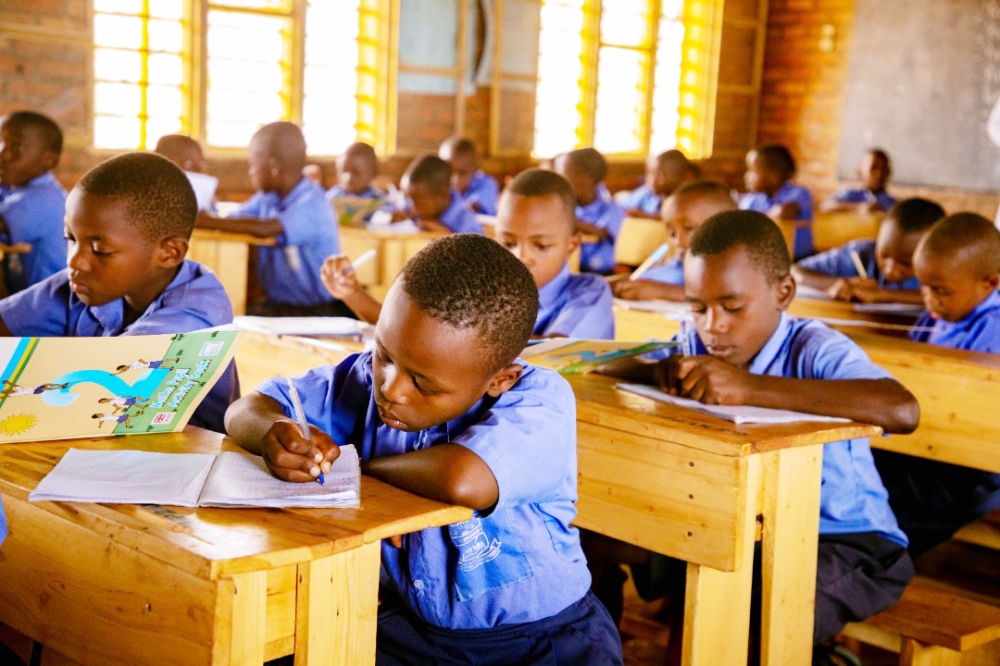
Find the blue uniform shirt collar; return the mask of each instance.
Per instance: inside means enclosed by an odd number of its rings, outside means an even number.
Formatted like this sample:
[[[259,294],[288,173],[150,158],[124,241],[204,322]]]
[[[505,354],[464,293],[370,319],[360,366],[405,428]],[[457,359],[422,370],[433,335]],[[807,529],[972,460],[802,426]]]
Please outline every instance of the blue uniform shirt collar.
[[[283,198],[276,192],[267,192],[266,195],[269,205],[273,206],[275,210],[280,212],[285,210],[288,206],[301,196],[310,186],[319,187],[309,179],[304,176],[289,193]]]
[[[780,316],[780,320],[773,334],[752,360],[749,369],[749,373],[757,375],[767,375],[769,370],[775,363],[783,360],[780,356],[791,329],[791,323],[787,314],[783,311]]]
[[[558,304],[559,297],[563,292],[570,278],[570,273],[568,264],[564,264],[559,273],[548,283],[539,289],[539,300],[540,304],[539,315]]]
[[[940,322],[952,329],[960,329],[975,322],[988,311],[996,309],[1000,309],[1000,291],[994,289],[990,294],[979,303],[976,307],[960,320],[955,322]]]
[[[103,329],[113,335],[117,335],[123,332],[124,298],[120,298],[105,304],[88,307],[89,312],[100,324]],[[171,282],[150,304],[146,309],[133,323],[140,321],[146,314],[155,309],[156,304],[161,300],[164,294],[179,285],[189,282],[193,279],[196,264],[186,259],[181,265],[177,274]]]

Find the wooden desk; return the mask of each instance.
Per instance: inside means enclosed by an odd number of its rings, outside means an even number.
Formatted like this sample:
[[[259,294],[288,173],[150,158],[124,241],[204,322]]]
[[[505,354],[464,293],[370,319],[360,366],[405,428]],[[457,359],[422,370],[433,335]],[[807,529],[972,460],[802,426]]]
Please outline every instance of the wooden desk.
[[[568,377],[577,398],[579,486],[577,525],[688,562],[683,652],[683,664],[746,664],[753,554],[757,523],[761,522],[763,591],[762,664],[804,665],[811,663],[822,446],[826,442],[880,434],[880,429],[872,425],[810,422],[769,426],[738,426],[717,418],[616,390],[612,378],[590,375]]]
[[[216,433],[190,428],[183,433],[37,443],[0,445],[0,487],[11,531],[0,552],[0,621],[85,665],[260,665],[264,660],[294,653],[296,665],[374,664],[381,538],[470,519],[471,511],[421,498],[368,477],[363,477],[361,509],[225,509],[26,501],[29,493],[70,447],[93,449],[130,448],[171,452],[213,452],[236,445]]]
[[[816,250],[820,252],[838,247],[852,240],[869,239],[875,239],[882,220],[885,216],[884,212],[864,214],[848,210],[846,211],[819,211],[815,213],[813,226],[814,244]]]
[[[407,260],[433,240],[448,235],[443,232],[400,233],[385,231],[373,231],[360,227],[340,227],[340,241],[342,253],[353,259],[370,249],[375,248],[377,253],[373,261],[357,270],[357,276],[361,284],[365,286],[370,294],[379,301],[384,300],[387,291]]]
[[[340,338],[314,338],[303,336],[272,336],[257,332],[247,332],[237,347],[235,355],[242,395],[246,395],[253,391],[265,380],[278,376],[294,376],[317,366],[327,364],[337,364],[351,354],[363,350],[363,343],[359,340]]]
[[[246,313],[249,274],[250,246],[274,246],[277,241],[273,238],[261,238],[244,234],[199,228],[195,228],[192,234],[188,254],[189,258],[206,266],[215,274],[223,285],[232,302],[234,314],[238,316]]]

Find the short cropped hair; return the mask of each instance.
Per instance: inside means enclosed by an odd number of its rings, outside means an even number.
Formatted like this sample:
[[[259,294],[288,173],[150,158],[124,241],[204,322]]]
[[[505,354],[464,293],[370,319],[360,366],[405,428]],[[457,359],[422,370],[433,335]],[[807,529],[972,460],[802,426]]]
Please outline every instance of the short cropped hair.
[[[197,202],[191,185],[183,171],[168,159],[158,154],[145,152],[130,152],[108,159],[87,171],[75,187],[88,194],[119,199],[124,202],[131,222],[149,239],[155,241],[170,237],[190,237],[198,212]]]
[[[448,162],[431,153],[425,153],[414,159],[406,170],[403,176],[411,184],[421,184],[435,192],[441,192],[450,190],[451,167]]]
[[[917,247],[915,253],[920,256],[941,257],[950,257],[959,256],[962,264],[968,266],[972,273],[982,277],[1000,274],[1000,231],[986,217],[970,212],[961,212],[946,217],[933,225]]]
[[[293,123],[285,121],[278,121],[262,126],[252,137],[251,142],[259,145],[269,157],[275,160],[283,171],[300,174],[306,162],[306,144],[304,136],[300,127]]]
[[[737,246],[743,246],[756,266],[763,272],[769,283],[774,283],[788,275],[791,267],[791,258],[781,231],[775,222],[762,213],[744,210],[734,210],[714,215],[698,228],[692,236],[688,252],[693,256],[712,256],[722,254]]]
[[[775,173],[784,181],[792,177],[796,171],[796,163],[789,149],[783,145],[779,144],[763,144],[754,149],[757,156],[766,169]]]
[[[441,144],[441,151],[447,149],[450,154],[450,159],[461,156],[478,157],[474,143],[469,139],[455,136],[447,139]]]
[[[673,192],[672,196],[677,203],[691,203],[697,201],[709,202],[718,205],[720,212],[727,210],[735,210],[736,206],[729,188],[721,182],[708,180],[703,180],[682,185]]]
[[[505,189],[505,193],[528,197],[545,197],[553,195],[557,195],[565,210],[567,223],[575,233],[576,227],[576,220],[575,213],[576,199],[571,185],[565,178],[555,172],[536,168],[521,171]]]
[[[662,171],[671,171],[680,173],[687,172],[698,172],[697,167],[687,158],[683,152],[677,149],[671,149],[656,155],[655,160],[657,164]]]
[[[607,174],[607,162],[601,153],[592,147],[588,147],[571,151],[565,154],[565,160],[566,168],[585,175],[590,178],[596,183],[604,180]]]
[[[888,154],[885,150],[881,148],[874,147],[867,150],[866,152],[874,157],[881,158],[885,163],[887,167],[891,170],[891,160]]]
[[[349,155],[360,159],[371,168],[372,172],[377,172],[378,168],[378,159],[374,147],[367,143],[363,142],[355,142],[346,149],[344,155],[345,157]]]
[[[10,113],[0,117],[0,124],[16,124],[33,127],[37,129],[47,150],[60,154],[63,146],[63,134],[57,123],[47,116],[36,112],[23,110]]]
[[[944,210],[938,203],[922,198],[915,197],[899,201],[888,211],[887,217],[895,223],[901,232],[908,234],[922,232],[928,229],[946,215]]]
[[[156,153],[162,155],[184,169],[193,156],[202,157],[203,152],[198,142],[189,136],[178,134],[169,134],[159,138],[154,149]]]
[[[539,304],[537,288],[530,273],[523,263],[496,241],[480,235],[463,233],[446,236],[431,242],[404,265],[399,277],[402,290],[424,314],[458,329],[474,329],[483,343],[489,374],[504,368],[522,352],[533,331]]]

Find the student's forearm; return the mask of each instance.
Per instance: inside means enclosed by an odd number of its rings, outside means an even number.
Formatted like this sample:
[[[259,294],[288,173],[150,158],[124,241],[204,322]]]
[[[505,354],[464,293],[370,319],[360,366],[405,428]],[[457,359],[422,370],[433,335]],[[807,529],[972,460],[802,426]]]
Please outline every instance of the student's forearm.
[[[883,303],[900,303],[916,305],[924,305],[924,300],[919,290],[901,289],[894,290],[886,289],[879,289],[875,296],[874,302]]]
[[[610,238],[609,232],[605,229],[594,224],[582,221],[577,218],[577,231],[585,235],[591,235],[596,236],[600,239]]]
[[[834,284],[840,277],[833,276],[802,268],[798,266],[793,266],[791,272],[797,284],[819,290],[826,290]]]
[[[261,238],[267,238],[276,236],[284,231],[280,222],[275,219],[241,218],[230,217],[224,218],[208,214],[204,212],[199,212],[195,226],[199,228],[246,234]]]
[[[382,304],[364,291],[359,289],[350,295],[344,298],[343,301],[361,321],[371,324],[377,324],[380,315]]]
[[[391,484],[427,498],[480,510],[489,509],[497,503],[499,490],[496,480],[486,463],[477,455],[461,445],[448,443],[399,455],[373,459],[364,465],[365,473]]]
[[[254,392],[241,398],[229,406],[226,412],[224,422],[227,433],[243,448],[258,455],[262,455],[262,442],[275,421],[287,418],[278,402],[258,392]]]
[[[635,383],[656,384],[656,362],[648,362],[635,358],[627,358],[610,362],[597,368],[596,372],[600,374],[614,377]]]
[[[434,232],[450,233],[451,230],[442,223],[436,220],[420,220],[419,224],[424,230]]]

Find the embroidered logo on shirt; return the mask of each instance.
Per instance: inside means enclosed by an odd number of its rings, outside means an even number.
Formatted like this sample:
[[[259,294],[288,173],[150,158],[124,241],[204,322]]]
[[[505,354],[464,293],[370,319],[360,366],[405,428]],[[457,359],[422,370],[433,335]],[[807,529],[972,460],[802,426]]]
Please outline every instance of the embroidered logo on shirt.
[[[496,558],[500,553],[502,542],[495,538],[491,541],[482,528],[482,520],[474,519],[469,521],[455,525],[450,529],[453,542],[459,551],[458,567],[460,571],[466,572],[475,570],[484,564]]]

